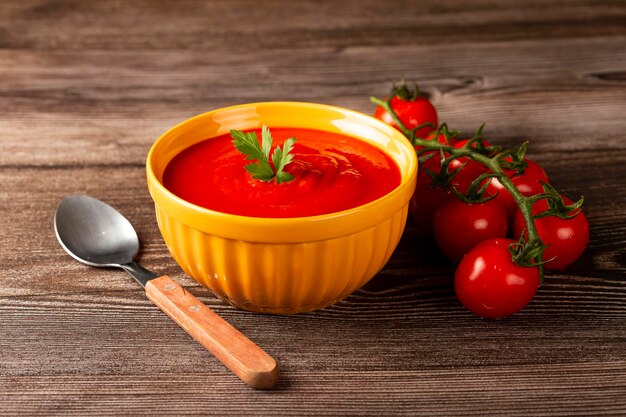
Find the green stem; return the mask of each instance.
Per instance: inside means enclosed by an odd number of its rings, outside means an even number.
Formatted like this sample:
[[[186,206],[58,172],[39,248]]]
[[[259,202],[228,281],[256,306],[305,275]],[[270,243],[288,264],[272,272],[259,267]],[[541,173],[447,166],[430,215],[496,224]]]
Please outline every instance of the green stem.
[[[413,136],[413,132],[406,127],[400,120],[396,114],[391,108],[390,102],[393,97],[392,95],[387,102],[379,99],[375,97],[370,97],[371,102],[378,105],[382,107],[389,113],[401,132],[408,138],[410,138]]]
[[[439,143],[437,140],[428,140],[415,137],[414,132],[408,129],[399,119],[391,107],[389,101],[384,101],[371,96],[370,100],[374,103],[382,107],[389,113],[401,132],[416,145],[426,149],[442,151],[455,156],[465,156],[487,167],[492,173],[492,177],[497,179],[512,197],[518,206],[523,216],[525,222],[528,235],[528,242],[537,241],[541,241],[534,220],[532,212],[532,205],[536,200],[532,197],[526,197],[520,192],[503,170],[500,164],[501,158],[497,155],[491,158],[476,152],[468,152],[467,149],[461,149]],[[539,255],[536,260],[538,270],[540,275],[541,282],[543,282],[544,272],[541,255]]]

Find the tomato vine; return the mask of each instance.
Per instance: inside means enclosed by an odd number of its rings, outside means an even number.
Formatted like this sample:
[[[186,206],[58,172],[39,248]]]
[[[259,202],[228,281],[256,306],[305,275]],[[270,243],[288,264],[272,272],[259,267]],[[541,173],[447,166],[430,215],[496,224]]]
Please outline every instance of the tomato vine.
[[[436,127],[429,123],[424,123],[409,130],[392,107],[393,94],[387,101],[373,97],[369,98],[373,103],[378,105],[390,115],[395,125],[411,142],[416,147],[420,162],[439,155],[441,168],[438,173],[427,171],[433,180],[433,185],[442,185],[449,188],[464,202],[476,203],[495,198],[495,195],[485,197],[485,190],[490,181],[496,178],[517,204],[525,222],[526,234],[522,234],[519,241],[510,244],[509,249],[512,260],[516,265],[524,267],[537,267],[541,283],[544,278],[544,265],[543,253],[547,247],[539,235],[534,219],[553,215],[560,217],[573,212],[577,215],[583,203],[583,198],[568,206],[557,191],[549,184],[541,183],[545,192],[527,197],[519,190],[504,170],[512,170],[521,174],[528,164],[523,160],[528,144],[524,143],[517,149],[504,149],[486,143],[482,137],[483,125],[478,129],[477,133],[460,148],[450,145],[450,133],[446,124],[437,125],[433,138],[439,138],[441,134],[447,139],[443,141],[424,139],[417,136],[418,132],[426,127]],[[474,178],[465,194],[450,185],[451,181],[467,164],[467,158],[482,164],[488,170]],[[533,203],[546,198],[549,209],[535,216],[532,211]],[[450,173],[449,166],[453,160],[465,157],[465,162]]]

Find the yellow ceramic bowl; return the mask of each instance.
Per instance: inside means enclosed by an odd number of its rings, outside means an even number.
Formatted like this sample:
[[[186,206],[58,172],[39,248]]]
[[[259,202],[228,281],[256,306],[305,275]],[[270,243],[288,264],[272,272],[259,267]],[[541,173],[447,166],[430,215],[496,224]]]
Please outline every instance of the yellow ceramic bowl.
[[[168,249],[185,272],[219,296],[235,306],[257,312],[280,314],[298,313],[326,307],[344,298],[366,283],[385,265],[398,243],[405,225],[409,200],[415,188],[417,161],[414,149],[401,133],[376,119],[357,112],[327,105],[290,102],[266,102],[235,106],[216,110],[193,117],[171,128],[154,143],[147,158],[147,184],[155,205],[158,224]],[[181,151],[200,141],[228,133],[231,128],[241,130],[259,128],[264,124],[270,127],[288,127],[316,129],[348,135],[370,143],[381,149],[397,163],[401,173],[401,184],[385,196],[356,208],[324,215],[295,218],[261,218],[232,215],[203,208],[185,201],[168,191],[162,184],[163,173],[168,163]]]

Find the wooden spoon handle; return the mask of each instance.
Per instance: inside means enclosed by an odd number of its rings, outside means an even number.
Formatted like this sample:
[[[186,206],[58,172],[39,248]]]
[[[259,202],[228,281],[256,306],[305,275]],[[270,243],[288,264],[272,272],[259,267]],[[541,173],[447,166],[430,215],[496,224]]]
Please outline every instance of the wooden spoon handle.
[[[168,276],[163,276],[149,281],[145,287],[147,297],[197,341],[202,345],[244,382],[254,388],[270,388],[277,382],[279,371],[276,361],[259,347]]]

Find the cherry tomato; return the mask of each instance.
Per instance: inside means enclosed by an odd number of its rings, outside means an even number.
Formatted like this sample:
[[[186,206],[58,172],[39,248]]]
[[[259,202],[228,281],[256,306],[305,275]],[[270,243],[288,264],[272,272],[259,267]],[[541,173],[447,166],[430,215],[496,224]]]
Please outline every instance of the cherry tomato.
[[[528,196],[535,195],[543,192],[541,181],[548,183],[548,178],[544,170],[537,164],[531,160],[525,159],[528,165],[524,172],[517,176],[515,171],[507,171],[507,175],[510,177],[512,182],[523,195]],[[517,205],[509,193],[498,180],[494,178],[490,182],[485,192],[492,195],[498,193],[495,199],[503,205],[507,211],[510,224],[512,223],[518,209]]]
[[[539,285],[539,270],[535,267],[524,267],[514,264],[508,249],[513,240],[499,238],[487,240],[479,244],[466,254],[456,270],[455,275],[455,288],[457,296],[463,305],[474,314],[486,318],[497,318],[509,316],[523,309],[532,299]]]
[[[410,130],[421,124],[429,122],[433,124],[433,127],[424,127],[416,131],[416,137],[425,138],[428,134],[437,128],[438,124],[438,118],[436,109],[429,100],[422,96],[418,96],[413,100],[405,100],[396,95],[391,100],[390,104],[392,109],[406,128]],[[398,128],[391,115],[382,107],[378,105],[373,116],[394,127]]]
[[[431,188],[432,181],[430,176],[425,171],[425,167],[437,173],[440,167],[438,158],[434,157],[423,162],[419,165],[416,189],[409,203],[409,209],[416,223],[417,227],[419,233],[425,236],[432,236],[433,232],[433,223],[435,214],[440,205],[450,199],[456,198],[451,191],[439,187]]]
[[[441,187],[431,187],[432,181],[431,177],[426,172],[427,169],[435,173],[439,173],[441,169],[441,157],[438,151],[427,152],[422,156],[434,155],[420,163],[418,170],[417,184],[416,189],[410,201],[409,209],[417,224],[417,229],[422,235],[429,236],[433,236],[433,224],[435,215],[440,206],[445,202],[451,199],[458,199],[450,190],[445,190]],[[453,178],[450,185],[454,187],[462,193],[466,193],[472,181],[484,171],[482,164],[473,161],[469,161],[475,164],[468,164],[459,172]],[[450,165],[450,171],[458,168],[463,162],[459,164],[454,160]],[[436,140],[441,143],[447,144],[445,136],[440,134]],[[426,139],[434,140],[434,134],[431,133]],[[452,139],[449,144],[455,146],[456,142]],[[444,157],[449,156],[445,152]],[[416,147],[417,151],[421,147]]]
[[[587,218],[579,208],[578,213],[575,217],[568,219],[562,219],[556,216],[543,217],[535,220],[535,224],[540,237],[544,244],[549,245],[543,254],[543,260],[551,260],[545,264],[544,268],[550,270],[563,270],[581,256],[589,241],[589,224]],[[514,235],[517,239],[525,232],[526,228],[522,213],[518,210],[513,224]],[[533,216],[548,209],[548,205],[547,200],[543,199],[533,204],[532,210]],[[570,199],[562,197],[567,206],[573,203]],[[568,215],[573,215],[577,211],[573,211]]]
[[[438,209],[434,218],[434,234],[436,242],[443,253],[454,262],[459,262],[465,254],[481,242],[493,238],[502,238],[506,237],[508,226],[506,210],[497,202],[492,200],[479,204],[467,204],[456,198],[446,202]]]
[[[463,163],[467,162],[466,166],[475,164],[481,166],[486,171],[486,167],[480,163],[473,160],[467,157],[461,157],[453,160],[450,164],[451,167],[454,168],[460,167]],[[461,139],[456,141],[452,144],[455,148],[460,149],[464,147],[470,139]],[[485,146],[491,146],[490,142],[484,141]],[[473,149],[476,148],[475,142],[472,146]]]
[[[452,183],[460,192],[465,193],[474,179],[475,179],[480,175],[487,171],[487,168],[482,164],[467,157],[460,157],[460,158],[453,159],[449,165],[449,171],[452,172],[464,166],[454,177]],[[461,149],[470,139],[463,139],[456,142],[452,145],[456,148]],[[484,143],[489,146],[488,142]]]

